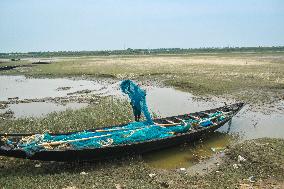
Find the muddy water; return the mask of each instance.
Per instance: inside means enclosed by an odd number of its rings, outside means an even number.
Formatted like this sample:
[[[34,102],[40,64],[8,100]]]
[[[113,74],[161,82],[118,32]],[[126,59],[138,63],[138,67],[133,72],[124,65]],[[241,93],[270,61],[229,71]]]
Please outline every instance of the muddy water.
[[[72,93],[74,92],[88,89],[89,90],[99,90],[104,86],[96,81],[84,80],[60,79],[41,79],[27,78],[24,76],[0,76],[0,101],[5,101],[9,98],[17,97],[20,99],[31,99],[49,97],[60,97],[67,96],[68,93]],[[59,89],[62,87],[67,87],[71,89],[65,90]]]
[[[180,147],[174,147],[146,154],[143,156],[145,161],[152,167],[169,169],[176,168],[184,168],[189,167],[196,164],[205,159],[212,157],[216,153],[220,152],[225,149],[227,145],[231,142],[235,140],[231,135],[225,133],[219,132],[215,132],[212,136],[202,140],[203,141],[197,141],[193,143],[179,146]]]
[[[105,85],[102,84],[96,81],[86,80],[60,79],[43,79],[27,78],[24,76],[0,76],[0,101],[7,101],[11,98],[16,98],[21,100],[26,99],[40,99],[48,97],[54,98],[57,97],[66,97],[75,92],[84,90],[99,91],[103,89]],[[69,109],[79,109],[88,105],[85,103],[66,103],[65,105],[48,102],[32,102],[28,103],[24,103],[10,104],[6,109],[0,109],[0,114],[10,110],[14,113],[14,118],[33,117],[37,117],[44,116],[52,112],[63,111]]]
[[[187,146],[180,146],[147,154],[143,156],[146,162],[153,167],[164,168],[171,168],[188,167],[198,162],[203,159],[211,156],[233,142],[232,138],[237,135],[239,140],[250,139],[264,137],[271,137],[284,138],[284,113],[271,112],[267,114],[251,111],[248,104],[234,117],[230,125],[226,124],[221,128],[211,137]],[[19,99],[29,99],[49,97],[62,97],[74,92],[87,89],[94,91],[91,93],[103,96],[110,95],[127,98],[122,96],[119,90],[119,83],[114,83],[110,84],[97,81],[85,80],[59,79],[28,79],[23,76],[0,76],[0,100],[7,101],[8,98],[15,97],[19,97]],[[196,98],[191,94],[170,88],[152,87],[144,87],[147,92],[147,100],[150,111],[154,112],[161,117],[181,114],[209,109],[224,105],[226,103],[234,103],[234,101],[229,102],[223,99],[215,98],[208,100],[193,100]],[[77,109],[85,106],[88,104],[73,103],[69,103],[65,106],[61,105],[42,102],[23,104],[10,104],[8,108],[0,111],[4,111],[10,109],[15,112],[15,117],[36,116],[42,116],[54,111],[60,111],[70,108]],[[67,87],[64,91],[61,87]],[[280,106],[284,105],[283,101]]]
[[[176,90],[172,88],[147,87],[149,88],[146,88],[147,92],[147,102],[150,109],[157,114],[162,117],[183,114],[191,112],[195,112],[204,110],[218,107],[219,106],[224,106],[224,102],[226,102],[227,101],[221,99],[217,99],[209,101],[200,101],[194,100],[194,96],[192,94]]]

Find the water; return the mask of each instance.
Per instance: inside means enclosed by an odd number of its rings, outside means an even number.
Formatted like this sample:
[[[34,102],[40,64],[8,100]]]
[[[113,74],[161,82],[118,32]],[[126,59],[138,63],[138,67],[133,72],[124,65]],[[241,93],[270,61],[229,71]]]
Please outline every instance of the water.
[[[74,92],[88,89],[89,90],[99,90],[104,86],[96,81],[87,80],[83,80],[61,79],[45,79],[47,78],[41,79],[27,78],[24,76],[0,76],[0,101],[6,101],[10,98],[17,97],[20,99],[30,99],[50,97],[62,97],[67,96],[68,93],[72,93]],[[61,87],[71,87],[67,90],[60,90]]]
[[[189,93],[176,90],[172,88],[169,88],[149,87],[145,90],[147,90],[147,95],[146,97],[148,105],[152,112],[154,112],[160,116],[162,117],[178,115],[187,113],[191,112],[195,112],[204,110],[214,108],[221,106],[222,106],[226,105],[224,104],[225,100],[220,100],[220,99],[213,101],[214,100],[208,101],[198,101],[194,100],[194,96],[193,95]]]
[[[276,138],[284,138],[284,114],[279,112],[274,112],[270,114],[266,114],[259,112],[250,111],[248,106],[246,106],[233,118],[232,123],[230,129],[227,124],[219,129],[221,131],[229,130],[228,134],[238,134],[241,138],[242,140],[251,139],[261,138],[265,137]]]
[[[34,78],[27,78],[24,76],[0,76],[0,101],[6,101],[10,98],[18,98],[19,100],[28,99],[40,99],[48,97],[54,98],[57,97],[66,97],[75,92],[85,90],[98,91],[102,90],[105,85],[96,81],[88,80],[61,79]],[[41,117],[53,112],[63,111],[69,109],[79,109],[87,106],[87,103],[66,103],[65,105],[48,102],[31,102],[29,103],[24,103],[10,104],[6,109],[0,109],[0,113],[4,113],[8,110],[14,111],[14,118],[33,117]]]
[[[256,138],[265,137],[284,138],[284,117],[283,110],[279,112],[271,112],[267,114],[251,111],[247,104],[233,119],[231,125],[226,124],[222,127],[211,137],[202,141],[184,146],[180,146],[147,154],[143,156],[146,162],[153,167],[164,168],[170,168],[187,167],[197,163],[202,159],[210,157],[216,153],[216,149],[221,149],[233,142],[233,136],[238,135],[238,140],[252,139]],[[40,79],[26,78],[23,76],[0,76],[0,101],[7,101],[8,98],[15,97],[19,97],[19,99],[30,99],[50,97],[64,97],[71,93],[87,89],[92,90],[92,94],[104,96],[112,95],[118,97],[127,98],[121,94],[119,87],[119,82],[114,82],[110,83],[97,81],[85,80],[59,79]],[[192,94],[176,90],[171,88],[159,87],[144,87],[147,92],[147,100],[150,111],[154,112],[162,117],[175,115],[199,111],[224,106],[226,101],[229,104],[235,101],[229,102],[223,99],[215,98],[208,100],[196,100]],[[1,112],[11,109],[14,113],[15,117],[44,116],[54,111],[62,111],[70,108],[75,109],[81,108],[88,105],[85,103],[67,103],[66,106],[53,103],[41,102],[34,102],[30,103],[9,104],[9,107],[0,111]],[[63,87],[69,87],[65,90],[59,89]],[[284,106],[283,101],[278,106]]]
[[[144,160],[152,167],[168,169],[176,168],[189,167],[196,164],[205,159],[212,157],[212,155],[223,150],[228,144],[233,141],[233,137],[227,134],[219,132],[215,132],[212,136],[207,138],[202,141],[197,141],[193,143],[170,148],[150,153],[143,155]]]

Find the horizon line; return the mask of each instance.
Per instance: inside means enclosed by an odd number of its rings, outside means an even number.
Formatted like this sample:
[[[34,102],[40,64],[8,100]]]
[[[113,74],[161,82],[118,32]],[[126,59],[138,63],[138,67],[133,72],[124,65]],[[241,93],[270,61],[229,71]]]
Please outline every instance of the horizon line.
[[[170,49],[189,50],[193,50],[212,49],[220,49],[218,50],[225,49],[231,49],[250,48],[284,48],[284,45],[278,45],[276,46],[232,46],[214,47],[200,47],[188,48],[170,47],[149,48],[130,48],[130,47],[122,49],[109,49],[91,50],[62,50],[44,51],[25,51],[27,52],[20,51],[4,52],[0,52],[0,54],[19,54],[38,53],[46,53],[65,52],[110,52],[119,51],[138,50],[159,50],[165,49],[163,50]]]

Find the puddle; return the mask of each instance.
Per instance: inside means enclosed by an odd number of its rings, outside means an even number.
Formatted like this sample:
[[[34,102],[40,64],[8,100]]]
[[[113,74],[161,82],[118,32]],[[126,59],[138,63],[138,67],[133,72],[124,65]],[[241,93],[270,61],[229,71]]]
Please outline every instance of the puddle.
[[[15,113],[14,114],[13,116],[16,118],[33,117],[40,117],[45,116],[50,113],[55,112],[63,111],[69,109],[75,110],[78,109],[88,106],[88,104],[86,103],[68,103],[65,105],[58,104],[54,103],[40,102],[32,102],[30,103],[11,104],[5,109],[0,109],[0,113],[3,113],[8,110],[10,110]]]
[[[148,105],[152,112],[154,112],[160,116],[163,117],[176,115],[200,111],[208,109],[214,108],[225,105],[223,101],[219,99],[215,101],[214,100],[206,101],[198,101],[194,100],[193,101],[194,97],[192,94],[176,90],[172,88],[166,88],[151,87],[147,88],[147,97],[146,95]]]
[[[143,159],[151,166],[157,168],[170,169],[186,167],[189,167],[205,159],[210,157],[214,154],[223,150],[226,146],[232,142],[233,136],[219,132],[215,132],[211,137],[207,138],[202,141],[197,141],[191,144],[187,144],[186,146],[180,146],[166,149],[155,152],[150,153],[143,155]]]
[[[6,101],[10,98],[17,97],[20,99],[30,99],[50,97],[62,97],[67,96],[68,93],[73,93],[77,91],[88,90],[99,90],[104,86],[98,82],[89,80],[83,80],[61,79],[41,79],[27,78],[24,76],[0,76],[0,101]],[[67,90],[56,90],[63,87],[71,87]]]
[[[243,140],[249,139],[253,139],[265,137],[278,138],[284,138],[284,114],[275,112],[268,115],[260,112],[256,112],[250,111],[248,107],[244,107],[237,115],[233,117],[231,126],[229,128],[228,124],[225,125],[218,130],[221,131],[229,130],[229,134],[238,134],[241,138]]]
[[[105,86],[97,81],[85,80],[61,79],[33,78],[27,78],[24,76],[0,76],[0,101],[14,100],[35,99],[39,99],[51,97],[51,98],[60,97],[65,97],[78,91],[83,91],[85,90],[94,91],[100,90]],[[87,106],[87,103],[68,103],[64,105],[48,102],[31,102],[29,103],[22,103],[10,104],[6,109],[0,109],[0,113],[3,113],[9,110],[14,111],[14,118],[31,117],[39,117],[44,116],[52,112],[61,111],[68,109],[79,109],[83,107]]]

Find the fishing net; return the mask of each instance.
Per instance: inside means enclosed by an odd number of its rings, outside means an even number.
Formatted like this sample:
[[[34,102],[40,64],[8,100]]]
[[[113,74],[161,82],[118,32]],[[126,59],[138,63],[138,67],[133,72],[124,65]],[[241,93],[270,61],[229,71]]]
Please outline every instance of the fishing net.
[[[73,134],[65,135],[60,135],[56,136],[48,134],[42,134],[34,135],[30,138],[22,139],[22,141],[18,144],[18,148],[22,149],[30,155],[34,154],[36,152],[49,149],[60,149],[68,147],[69,148],[76,149],[97,148],[106,146],[124,144],[128,144],[164,138],[168,137],[173,136],[177,133],[181,133],[186,132],[190,128],[190,124],[177,125],[170,127],[166,127],[155,125],[150,125],[145,122],[133,122],[121,127],[113,127],[108,129],[104,129],[93,132],[86,131]]]
[[[152,124],[153,122],[150,114],[148,110],[148,107],[146,103],[146,94],[144,90],[143,90],[133,82],[130,80],[125,80],[121,82],[120,86],[123,93],[127,94],[130,99],[134,114],[140,113],[138,112],[143,112],[144,116],[145,116],[146,120],[149,124]]]

